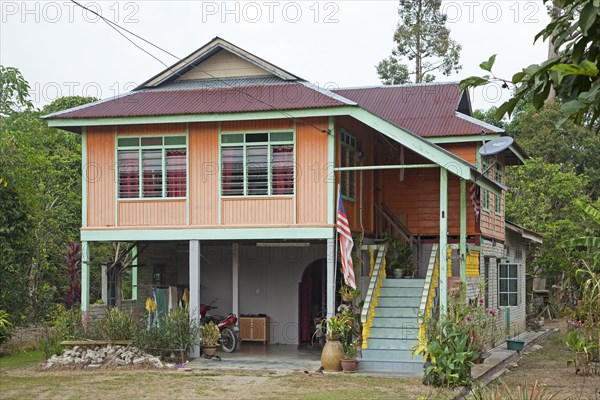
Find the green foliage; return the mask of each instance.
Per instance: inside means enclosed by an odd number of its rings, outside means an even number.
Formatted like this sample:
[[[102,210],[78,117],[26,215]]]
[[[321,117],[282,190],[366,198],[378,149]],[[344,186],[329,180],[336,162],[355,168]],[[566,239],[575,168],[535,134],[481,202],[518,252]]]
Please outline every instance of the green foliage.
[[[415,83],[432,82],[436,78],[431,72],[438,71],[445,75],[450,75],[453,71],[457,72],[462,68],[459,62],[461,46],[454,41],[450,39],[450,31],[446,26],[446,17],[440,10],[442,0],[400,0],[398,12],[400,21],[394,35],[396,46],[392,51],[392,55],[380,62],[376,67],[380,79],[385,85],[407,83],[410,75],[415,75]],[[414,70],[410,71],[407,62],[414,64]]]
[[[480,354],[472,345],[469,332],[462,326],[454,323],[451,319],[433,320],[429,325],[430,332],[427,334],[431,338],[428,342],[426,351],[431,359],[432,365],[427,367],[423,383],[431,385],[438,387],[443,386],[469,386],[471,383],[471,368]]]
[[[512,135],[531,157],[539,158],[550,164],[560,165],[560,172],[570,172],[580,175],[585,175],[589,178],[586,189],[591,198],[597,198],[600,194],[600,156],[600,135],[590,129],[568,121],[559,126],[557,126],[562,117],[559,102],[550,102],[538,111],[530,107],[517,115],[506,127],[507,131]]]
[[[11,67],[7,67],[0,65],[0,118],[7,115],[20,111],[22,109],[28,109],[32,108],[32,102],[28,99],[29,85],[17,68]]]
[[[568,242],[569,245],[575,247],[583,247],[589,252],[593,269],[600,269],[600,236],[585,236],[573,239]],[[600,209],[588,204],[587,205],[580,201],[576,204],[596,223],[598,229],[600,227]],[[578,272],[585,274],[590,273],[592,279],[587,281],[588,284],[593,284],[593,272],[591,268],[586,268],[588,269]],[[597,294],[600,289],[596,287],[591,289],[593,293]],[[597,299],[600,303],[600,298]]]
[[[61,340],[76,340],[83,339],[85,336],[82,320],[82,314],[80,310],[76,308],[70,309],[66,309],[62,304],[58,304],[55,309],[51,314],[51,327],[56,330]]]
[[[40,111],[33,110],[28,100],[28,84],[17,70],[0,67],[0,307],[11,314],[15,323],[43,321],[52,311],[52,305],[60,299],[69,285],[67,278],[63,272],[65,243],[78,241],[81,221],[81,149],[79,136],[68,132],[48,128],[46,122],[40,119]],[[59,99],[44,108],[49,111],[56,111],[63,107],[88,102],[89,98],[74,98]]]
[[[549,164],[540,159],[530,159],[522,166],[510,169],[507,174],[507,184],[511,188],[506,197],[506,218],[511,221],[540,233],[544,234],[544,241],[539,254],[536,258],[527,260],[527,264],[535,270],[539,266],[545,275],[558,280],[564,272],[568,276],[573,274],[572,257],[576,256],[575,252],[565,248],[562,243],[572,238],[580,236],[585,232],[585,227],[582,223],[575,201],[579,199],[584,202],[588,201],[585,192],[585,188],[588,181],[586,176],[563,171],[560,165]]]
[[[5,312],[6,311],[0,309],[0,345],[6,341],[10,336],[10,328],[12,325],[9,314]]]
[[[401,269],[405,272],[413,272],[415,261],[411,247],[392,235],[387,234],[385,235],[386,249],[386,273],[388,277],[392,277],[392,271],[397,268]]]
[[[125,312],[115,307],[109,309],[105,316],[92,322],[90,329],[92,333],[97,339],[108,340],[133,340],[139,325],[132,312]]]
[[[358,350],[359,344],[358,338],[354,338],[354,339],[347,341],[343,341],[341,342],[344,353],[344,357],[347,359],[353,359],[357,357]]]
[[[42,334],[37,340],[37,348],[42,354],[45,360],[54,355],[61,355],[63,350],[62,345],[60,344],[63,339],[60,333],[57,329],[51,328],[46,328]]]
[[[202,346],[216,346],[220,338],[220,332],[218,328],[212,320],[211,322],[202,324],[200,327],[199,334],[201,340]]]
[[[600,64],[600,3],[596,0],[544,0],[545,3],[552,3],[551,15],[553,19],[543,30],[536,35],[535,39],[549,40],[557,54],[542,63],[528,66],[509,79],[486,75],[482,77],[469,77],[461,82],[463,87],[472,87],[484,85],[493,80],[501,80],[506,88],[508,82],[516,86],[512,98],[500,106],[496,113],[499,120],[505,114],[510,115],[520,101],[530,96],[533,105],[538,109],[542,108],[553,90],[561,103],[560,110],[563,116],[560,122],[571,120],[577,123],[585,123],[598,130],[600,126],[597,122],[600,117],[600,76],[598,68]],[[482,67],[486,72],[491,72],[491,65],[483,62]]]

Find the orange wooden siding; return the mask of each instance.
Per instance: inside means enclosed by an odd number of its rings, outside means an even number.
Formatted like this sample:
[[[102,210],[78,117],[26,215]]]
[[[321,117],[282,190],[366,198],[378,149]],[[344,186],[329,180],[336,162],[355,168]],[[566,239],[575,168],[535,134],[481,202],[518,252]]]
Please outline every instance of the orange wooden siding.
[[[219,184],[219,169],[220,171],[218,152],[219,144],[218,123],[192,123],[189,127],[189,185],[190,221],[191,225],[218,225]]]
[[[438,168],[430,168],[428,169],[410,169],[405,172],[404,181],[400,181],[398,171],[391,170],[385,171],[382,175],[383,196],[385,205],[407,222],[407,227],[412,234],[429,235],[439,235],[439,191],[440,185]],[[449,174],[448,181],[448,235],[460,235],[460,185],[458,177]],[[467,203],[467,235],[474,235],[478,234],[475,221],[475,215],[471,205]]]
[[[375,188],[374,184],[375,180],[375,171],[355,171],[356,192],[356,197],[354,201],[350,200],[344,200],[344,206],[348,217],[351,230],[356,231],[364,231],[368,234],[374,233],[374,205]],[[366,125],[350,117],[340,117],[336,119],[336,166],[341,165],[341,145],[340,141],[341,129],[345,130],[349,133],[357,138],[358,148],[363,156],[358,164],[366,166],[379,164],[382,159],[375,160],[377,156],[374,143],[377,133],[372,129]],[[340,177],[340,173],[336,173],[336,182],[339,182]],[[362,185],[362,199],[360,195]],[[361,213],[361,204],[362,206],[362,216]]]
[[[455,155],[476,166],[477,159],[476,150],[476,142],[466,142],[464,143],[448,143],[440,144],[439,146],[449,151]]]
[[[229,198],[222,199],[222,223],[225,225],[289,225],[293,224],[293,198],[270,198],[266,197],[257,199]]]
[[[186,224],[186,200],[165,200],[155,201],[141,200],[137,201],[133,200],[119,201],[118,206],[118,226],[143,226],[147,227],[158,226],[177,226]]]
[[[114,226],[115,222],[115,192],[116,188],[115,179],[115,128],[110,126],[105,127],[89,127],[86,134],[87,142],[87,226],[94,227],[99,227]]]
[[[303,119],[304,123],[299,121],[296,125],[296,159],[297,169],[296,186],[297,198],[296,203],[298,224],[327,224],[327,190],[329,178],[327,174],[328,154],[328,134],[317,129],[327,130],[328,122],[326,118]]]
[[[273,119],[271,120],[262,120],[240,121],[226,121],[221,123],[221,131],[226,132],[263,131],[293,129],[293,119]]]

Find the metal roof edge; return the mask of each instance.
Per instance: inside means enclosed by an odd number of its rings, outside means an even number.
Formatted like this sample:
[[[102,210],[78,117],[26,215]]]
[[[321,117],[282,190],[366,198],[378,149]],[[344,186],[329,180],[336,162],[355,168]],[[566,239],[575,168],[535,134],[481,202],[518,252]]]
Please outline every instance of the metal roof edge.
[[[117,95],[113,97],[108,98],[89,103],[63,110],[55,112],[50,114],[44,115],[39,118],[44,119],[52,119],[60,115],[70,112],[78,111],[83,109],[105,103],[111,101],[120,99],[136,93],[141,93],[137,92],[130,91],[130,92]]]
[[[505,227],[510,230],[518,233],[525,239],[530,240],[537,243],[543,243],[543,235],[539,233],[529,229],[507,220],[505,220]]]
[[[457,85],[461,83],[457,81],[451,81],[449,82],[443,82],[421,83],[415,83],[392,85],[373,85],[367,86],[345,87],[340,87],[332,91],[350,90],[371,89],[378,89],[397,88],[420,87],[434,86],[449,85]]]
[[[335,93],[330,90],[321,87],[308,82],[299,82],[303,85],[308,88],[316,91],[324,95],[348,105],[356,106],[357,103],[340,95]]]
[[[478,125],[482,127],[490,130],[495,133],[505,133],[505,130],[502,129],[473,117],[464,114],[457,111],[455,111],[455,116],[468,122]]]

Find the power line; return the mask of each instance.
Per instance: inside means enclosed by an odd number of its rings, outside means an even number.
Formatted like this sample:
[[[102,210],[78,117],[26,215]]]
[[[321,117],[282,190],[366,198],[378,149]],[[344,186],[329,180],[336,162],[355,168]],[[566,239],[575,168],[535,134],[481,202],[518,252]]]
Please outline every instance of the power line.
[[[168,68],[168,65],[123,34],[119,29],[120,29],[178,60],[179,61],[183,61],[185,65],[201,72],[222,83],[235,91],[247,96],[260,103],[280,113],[286,117],[309,126],[323,133],[329,133],[328,129],[322,129],[302,119],[299,119],[269,103],[262,100],[240,89],[224,80],[213,75],[208,72],[201,69],[197,66],[191,64],[159,46],[131,31],[110,20],[93,10],[86,7],[74,0],[69,0],[73,3],[85,10],[97,16],[105,22],[109,26],[138,48]],[[183,75],[178,72],[174,73],[180,77]]]

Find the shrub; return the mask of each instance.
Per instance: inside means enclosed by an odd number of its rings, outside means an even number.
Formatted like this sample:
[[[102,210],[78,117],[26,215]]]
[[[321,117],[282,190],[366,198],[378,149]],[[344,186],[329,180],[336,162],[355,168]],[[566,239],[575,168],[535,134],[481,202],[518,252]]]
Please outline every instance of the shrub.
[[[62,354],[63,349],[61,344],[60,344],[63,339],[62,334],[56,329],[51,327],[47,327],[42,334],[37,340],[37,347],[40,351],[45,359],[49,358],[53,355],[58,355]]]
[[[107,340],[134,340],[137,329],[138,330],[136,320],[132,312],[125,312],[115,307],[110,309],[105,316],[91,323],[90,330],[90,336],[96,339]]]
[[[61,337],[61,340],[78,340],[84,338],[85,336],[82,319],[82,314],[80,310],[75,308],[66,310],[63,305],[57,305],[55,309],[50,315],[52,319],[51,324],[57,335]]]
[[[10,330],[9,330],[12,325],[9,314],[3,310],[0,310],[0,345],[6,341],[10,336]]]

